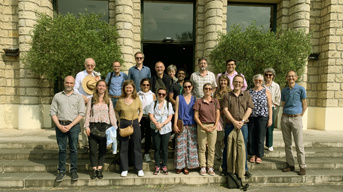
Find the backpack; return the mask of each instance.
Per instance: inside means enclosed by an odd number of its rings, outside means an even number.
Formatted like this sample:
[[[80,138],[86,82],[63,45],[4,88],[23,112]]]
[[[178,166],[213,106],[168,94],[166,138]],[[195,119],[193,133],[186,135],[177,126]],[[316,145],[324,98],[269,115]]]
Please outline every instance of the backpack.
[[[237,177],[237,175],[232,173],[228,172],[227,179],[227,185],[229,189],[243,189],[244,191],[248,191],[247,190],[249,186],[248,182],[244,187],[242,184],[241,178]]]

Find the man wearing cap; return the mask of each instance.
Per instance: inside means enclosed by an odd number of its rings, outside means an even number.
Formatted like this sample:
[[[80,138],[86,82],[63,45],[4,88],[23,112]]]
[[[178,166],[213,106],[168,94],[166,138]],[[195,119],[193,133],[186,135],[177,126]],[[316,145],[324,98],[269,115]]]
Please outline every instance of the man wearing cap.
[[[120,71],[121,67],[121,65],[119,61],[114,61],[112,66],[113,68],[113,72],[108,73],[105,80],[108,86],[109,92],[109,96],[111,99],[113,104],[113,108],[115,108],[116,103],[120,97],[121,93],[122,86],[124,81],[128,79],[128,77],[126,73]]]
[[[74,90],[75,92],[80,94],[83,97],[85,105],[87,104],[89,98],[90,98],[93,96],[91,92],[91,94],[86,92],[83,87],[82,84],[83,81],[86,76],[89,75],[93,76],[96,81],[101,80],[100,73],[94,71],[96,64],[93,58],[86,58],[84,63],[85,67],[85,70],[80,72],[76,75]],[[85,132],[84,127],[84,117],[80,122],[81,131],[82,139],[82,145],[83,149],[82,152],[87,152],[88,150],[88,138]]]
[[[138,52],[134,55],[135,57],[136,65],[130,68],[128,74],[129,79],[133,80],[135,84],[137,92],[138,92],[141,90],[140,85],[140,81],[144,78],[151,78],[151,71],[149,67],[143,65],[144,58],[144,54],[142,52]]]
[[[56,94],[53,99],[50,110],[50,114],[56,126],[56,137],[59,149],[59,163],[58,167],[59,173],[56,178],[56,182],[61,182],[65,175],[66,171],[65,166],[67,154],[67,143],[69,139],[70,161],[70,165],[71,179],[74,181],[78,180],[77,169],[77,150],[78,136],[80,132],[80,127],[79,122],[85,115],[85,108],[84,101],[81,95],[75,92],[73,89],[75,82],[74,78],[71,76],[67,76],[64,80],[64,90]]]

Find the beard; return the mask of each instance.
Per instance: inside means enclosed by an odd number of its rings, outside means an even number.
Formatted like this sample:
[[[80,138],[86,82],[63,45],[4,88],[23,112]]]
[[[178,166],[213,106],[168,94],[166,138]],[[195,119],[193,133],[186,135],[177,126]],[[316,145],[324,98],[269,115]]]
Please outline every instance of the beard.
[[[68,91],[72,91],[73,89],[73,87],[65,87],[65,90]]]

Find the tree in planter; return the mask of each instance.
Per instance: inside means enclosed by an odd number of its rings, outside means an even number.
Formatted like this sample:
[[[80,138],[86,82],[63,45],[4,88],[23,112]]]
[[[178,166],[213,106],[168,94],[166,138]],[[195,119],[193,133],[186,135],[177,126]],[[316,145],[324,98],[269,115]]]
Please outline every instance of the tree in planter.
[[[93,57],[96,62],[96,71],[101,72],[102,77],[112,70],[112,64],[114,60],[122,61],[120,48],[117,42],[118,35],[114,26],[110,26],[107,22],[101,20],[102,15],[93,13],[80,14],[76,15],[71,14],[63,15],[58,15],[53,18],[46,15],[40,15],[38,20],[31,35],[32,39],[31,48],[25,57],[25,62],[32,71],[50,80],[59,80],[68,75],[76,75],[77,72],[84,70],[84,64],[85,58]]]
[[[276,32],[268,31],[264,31],[262,27],[258,27],[254,23],[246,28],[246,31],[242,31],[240,25],[234,25],[230,27],[233,29],[226,34],[221,34],[217,45],[210,54],[210,58],[215,72],[219,73],[226,70],[226,60],[230,59],[235,59],[237,62],[237,66],[236,71],[245,75],[248,85],[252,85],[252,76],[259,73],[263,74],[264,69],[271,67],[276,71],[277,75],[275,81],[282,84],[285,80],[286,73],[290,70],[295,70],[300,77],[304,72],[304,68],[311,50],[310,35],[301,30],[285,30],[278,28]]]

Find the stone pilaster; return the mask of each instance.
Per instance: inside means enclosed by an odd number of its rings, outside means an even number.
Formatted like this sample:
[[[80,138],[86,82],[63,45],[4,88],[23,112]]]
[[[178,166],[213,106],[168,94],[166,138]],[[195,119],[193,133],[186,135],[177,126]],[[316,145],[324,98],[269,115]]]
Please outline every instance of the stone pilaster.
[[[125,68],[127,70],[134,65],[134,53],[140,49],[140,0],[131,1],[121,0],[110,0],[110,24],[115,24],[116,28],[119,35],[118,42],[120,45],[123,57]]]

